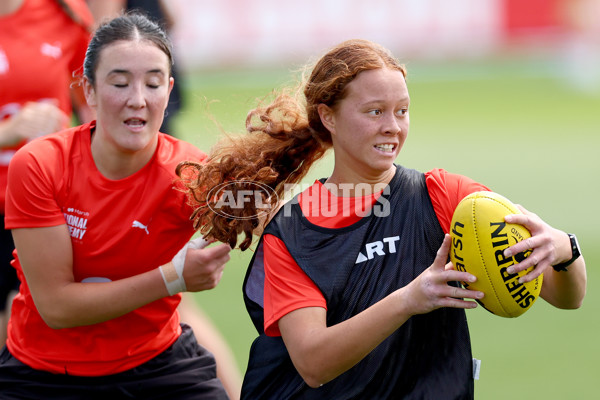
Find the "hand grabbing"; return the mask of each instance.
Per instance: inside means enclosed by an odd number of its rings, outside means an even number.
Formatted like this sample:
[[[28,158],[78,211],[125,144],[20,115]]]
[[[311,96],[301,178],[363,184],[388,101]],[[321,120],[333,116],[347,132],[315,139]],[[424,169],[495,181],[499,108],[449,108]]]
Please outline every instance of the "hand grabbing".
[[[479,299],[483,298],[483,293],[479,291],[475,291],[449,285],[449,283],[457,281],[474,282],[477,278],[469,273],[455,270],[450,262],[446,263],[448,256],[451,241],[450,236],[446,234],[442,244],[438,251],[435,259],[432,265],[424,271],[405,288],[410,292],[407,297],[410,301],[409,307],[412,314],[422,314],[427,313],[442,307],[467,308],[473,308],[477,307],[477,303],[462,299]]]
[[[520,278],[521,283],[532,281],[553,265],[560,263],[569,259],[571,254],[570,242],[566,233],[552,227],[545,222],[537,215],[525,209],[523,206],[516,205],[524,214],[512,214],[505,217],[505,222],[522,225],[530,231],[531,237],[520,242],[506,249],[504,253],[505,257],[509,257],[515,254],[532,249],[531,254],[521,262],[508,268],[507,272],[513,274],[529,268],[533,266],[533,270],[526,275]]]
[[[219,244],[213,247],[205,248],[210,243],[200,239],[204,241],[198,247],[192,246],[188,249],[185,261],[185,266],[183,275],[187,289],[187,291],[194,292],[212,289],[217,286],[222,276],[225,265],[230,258],[231,247],[226,244]]]
[[[225,264],[230,258],[229,253],[231,249],[228,245],[222,244],[209,248],[205,248],[211,243],[200,237],[188,242],[174,257],[171,262],[159,267],[162,276],[170,296],[185,291],[195,292],[212,289],[217,285],[221,278]]]

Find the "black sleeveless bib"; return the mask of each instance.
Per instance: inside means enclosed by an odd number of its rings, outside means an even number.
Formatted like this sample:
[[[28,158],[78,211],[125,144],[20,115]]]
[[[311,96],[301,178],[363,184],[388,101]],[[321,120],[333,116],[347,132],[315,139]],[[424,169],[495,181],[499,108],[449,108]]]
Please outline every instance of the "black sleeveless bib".
[[[321,291],[328,303],[327,324],[331,326],[352,317],[413,280],[433,262],[444,235],[433,209],[425,182],[424,174],[398,166],[396,174],[370,214],[351,226],[339,229],[329,229],[313,225],[303,216],[296,198],[282,208],[265,229],[265,234],[271,234],[281,239],[296,262]],[[281,338],[265,336],[263,329],[263,286],[262,239],[248,269],[244,285],[244,297],[247,309],[260,335],[252,345],[248,368],[243,382],[242,399],[473,399],[472,360],[469,335],[464,310],[445,308],[423,315],[413,316],[353,368],[318,389],[308,387],[294,368]]]

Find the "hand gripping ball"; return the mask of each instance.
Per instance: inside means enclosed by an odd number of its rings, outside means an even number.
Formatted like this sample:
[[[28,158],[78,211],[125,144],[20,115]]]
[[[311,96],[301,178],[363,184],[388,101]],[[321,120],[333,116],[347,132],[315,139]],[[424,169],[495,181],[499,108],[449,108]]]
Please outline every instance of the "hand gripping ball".
[[[468,272],[476,276],[478,281],[471,283],[461,282],[465,288],[482,291],[486,296],[477,302],[494,315],[511,318],[520,316],[532,306],[539,295],[543,279],[542,275],[530,282],[520,284],[518,279],[530,271],[533,267],[519,273],[509,274],[506,268],[523,260],[530,254],[531,250],[508,257],[503,256],[504,250],[518,242],[531,237],[530,232],[522,225],[505,223],[504,217],[509,214],[520,214],[521,212],[514,204],[504,197],[494,192],[480,191],[466,196],[458,205],[453,215],[450,230],[452,240],[450,257],[455,269]]]

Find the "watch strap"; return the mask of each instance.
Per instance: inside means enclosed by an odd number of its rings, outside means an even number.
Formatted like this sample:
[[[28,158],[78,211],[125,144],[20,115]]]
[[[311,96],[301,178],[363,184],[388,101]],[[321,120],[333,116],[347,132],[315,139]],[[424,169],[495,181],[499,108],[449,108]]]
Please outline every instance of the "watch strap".
[[[571,259],[565,262],[551,266],[558,272],[567,271],[567,267],[573,263],[581,254],[577,239],[574,234],[569,233],[568,235],[570,240],[571,245],[572,255]]]

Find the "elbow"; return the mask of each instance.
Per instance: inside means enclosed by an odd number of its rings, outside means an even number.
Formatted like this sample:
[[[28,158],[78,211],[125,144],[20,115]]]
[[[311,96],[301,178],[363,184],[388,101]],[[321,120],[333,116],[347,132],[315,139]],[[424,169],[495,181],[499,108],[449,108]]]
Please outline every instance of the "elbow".
[[[72,297],[56,292],[51,293],[37,292],[31,292],[32,300],[39,315],[46,325],[50,328],[55,330],[75,327],[92,324],[98,322],[92,319],[95,315],[90,308],[82,301],[73,301]]]
[[[69,326],[62,324],[50,322],[48,322],[45,320],[47,326],[54,330],[69,328]]]
[[[72,315],[61,307],[56,304],[40,304],[36,303],[36,308],[40,316],[49,328],[57,330],[60,329],[69,328],[77,326],[73,321]]]
[[[580,292],[580,293],[558,299],[554,299],[554,301],[549,301],[549,303],[559,309],[566,310],[575,310],[580,308],[583,304],[584,299],[585,295],[585,290]]]
[[[555,306],[558,308],[564,310],[574,310],[578,309],[582,306],[582,302],[579,302],[577,303],[562,304]]]
[[[314,389],[318,388],[324,384],[319,383],[316,381],[309,381],[305,380],[305,383],[310,387]]]
[[[577,303],[576,303],[569,308],[571,310],[579,309],[583,304],[583,298],[582,300]]]
[[[317,388],[321,387],[325,382],[326,384],[326,380],[321,378],[321,377],[313,373],[305,373],[299,372],[304,381],[309,387],[313,388]]]
[[[308,364],[303,365],[299,365],[295,364],[297,371],[307,385],[312,388],[318,388],[335,378],[338,375],[331,376],[325,369],[319,368],[314,364]]]
[[[558,308],[566,310],[575,310],[580,308],[583,304],[584,295],[581,295],[580,297],[572,299],[570,301],[557,305]]]
[[[69,324],[67,320],[61,317],[55,313],[49,312],[43,312],[38,309],[38,311],[42,319],[46,324],[50,328],[55,330],[73,327],[73,325]]]

